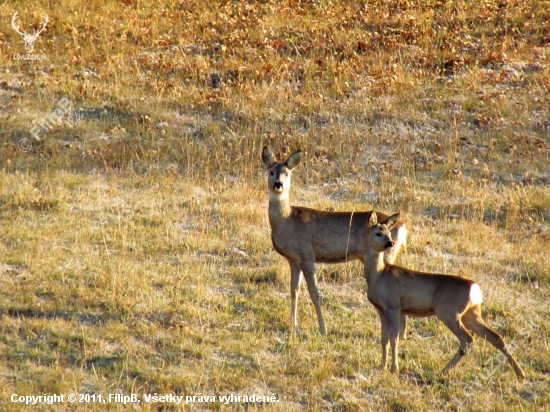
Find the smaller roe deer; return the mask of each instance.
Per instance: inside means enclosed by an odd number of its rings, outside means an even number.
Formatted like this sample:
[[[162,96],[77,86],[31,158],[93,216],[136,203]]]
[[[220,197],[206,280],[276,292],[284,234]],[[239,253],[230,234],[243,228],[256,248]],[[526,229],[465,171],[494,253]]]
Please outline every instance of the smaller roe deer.
[[[315,262],[330,263],[341,263],[356,259],[363,261],[363,232],[370,216],[376,215],[382,220],[389,216],[379,212],[329,212],[290,205],[289,197],[292,170],[299,165],[302,159],[302,152],[299,150],[290,155],[286,161],[281,163],[276,162],[273,152],[266,146],[262,152],[262,159],[268,168],[269,218],[272,231],[272,242],[275,250],[287,259],[291,270],[291,315],[293,326],[297,325],[297,300],[302,271],[305,277],[310,296],[315,307],[321,334],[326,334],[326,328],[321,311],[315,271]],[[406,241],[407,228],[400,222],[395,222],[392,234],[396,240],[395,247],[387,253],[387,259],[391,264]],[[402,333],[405,334],[406,318],[402,319]]]
[[[454,367],[466,353],[474,340],[468,329],[485,339],[504,354],[513,368],[518,378],[523,379],[526,375],[507,348],[502,336],[487,326],[481,318],[482,293],[477,283],[460,277],[420,272],[384,263],[383,253],[395,246],[390,232],[400,214],[397,213],[379,222],[376,214],[371,215],[365,234],[367,248],[365,258],[367,262],[364,269],[368,287],[368,299],[376,308],[380,316],[382,327],[382,368],[385,369],[387,362],[388,343],[391,342],[392,354],[391,372],[398,372],[397,350],[398,342],[398,331],[400,315],[419,317],[435,316],[445,324],[461,342],[459,350],[441,372],[446,373]]]

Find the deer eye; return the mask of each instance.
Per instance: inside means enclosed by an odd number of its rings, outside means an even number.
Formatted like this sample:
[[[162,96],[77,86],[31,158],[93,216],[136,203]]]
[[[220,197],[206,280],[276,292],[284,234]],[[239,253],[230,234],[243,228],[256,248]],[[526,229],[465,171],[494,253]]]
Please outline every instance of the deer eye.
[[[274,174],[273,170],[272,172],[271,170],[270,175],[273,176]]]
[[[378,233],[377,231],[376,236],[381,237],[382,235],[379,231]]]

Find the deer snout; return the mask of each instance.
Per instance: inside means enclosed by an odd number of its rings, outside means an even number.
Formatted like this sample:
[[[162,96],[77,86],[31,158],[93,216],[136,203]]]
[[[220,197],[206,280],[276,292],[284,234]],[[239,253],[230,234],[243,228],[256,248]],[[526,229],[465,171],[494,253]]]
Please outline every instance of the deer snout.
[[[282,191],[283,187],[283,186],[282,182],[278,181],[276,181],[273,186],[276,191]]]
[[[386,247],[384,248],[388,250],[390,249],[394,246],[394,242],[390,240],[390,241],[387,242],[384,247]]]

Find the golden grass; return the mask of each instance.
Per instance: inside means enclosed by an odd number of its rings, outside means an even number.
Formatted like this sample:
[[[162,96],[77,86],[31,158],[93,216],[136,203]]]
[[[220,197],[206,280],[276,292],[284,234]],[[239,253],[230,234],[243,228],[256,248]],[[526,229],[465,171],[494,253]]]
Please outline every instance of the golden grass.
[[[269,1],[261,2],[137,1],[93,1],[85,3],[66,0],[41,4],[28,1],[1,4],[0,51],[3,64],[0,73],[0,278],[1,282],[0,403],[2,410],[24,410],[23,405],[10,402],[10,395],[94,393],[205,395],[277,395],[275,404],[140,404],[142,410],[412,410],[459,409],[457,401],[466,400],[465,410],[543,410],[548,408],[550,244],[549,137],[550,107],[550,3],[544,1],[488,2],[393,1],[381,2]],[[529,376],[525,383],[517,382],[507,365],[490,375],[495,349],[480,340],[448,378],[442,380],[438,372],[457,349],[457,340],[435,319],[411,321],[409,339],[402,344],[402,371],[397,377],[378,370],[380,322],[368,302],[360,265],[319,266],[320,289],[329,335],[319,337],[314,311],[304,287],[299,302],[299,330],[291,335],[287,263],[271,249],[264,172],[259,156],[263,144],[269,144],[282,159],[298,146],[307,150],[307,162],[296,171],[292,194],[294,203],[324,209],[401,211],[410,229],[409,250],[398,259],[406,267],[468,276],[480,282],[485,297],[484,318],[518,347],[514,354]],[[51,21],[36,43],[35,53],[47,55],[46,61],[25,62],[12,57],[25,51],[22,40],[7,23],[18,10],[23,30],[35,28],[43,11]],[[62,96],[73,102],[72,114],[37,141],[28,133],[33,123],[52,113]],[[53,410],[76,409],[75,404],[52,405]],[[30,151],[21,151],[21,139],[31,139]],[[130,405],[110,403],[111,410],[131,409]],[[89,403],[88,410],[104,410],[106,405]]]

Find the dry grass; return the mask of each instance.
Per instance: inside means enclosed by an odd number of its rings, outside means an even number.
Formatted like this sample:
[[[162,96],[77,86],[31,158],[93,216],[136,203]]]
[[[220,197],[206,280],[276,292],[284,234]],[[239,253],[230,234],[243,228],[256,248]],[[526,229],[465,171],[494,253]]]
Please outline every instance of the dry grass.
[[[550,3],[546,1],[420,2],[230,1],[66,1],[42,3],[26,1],[0,4],[0,53],[3,64],[0,73],[0,278],[1,282],[0,403],[2,410],[24,410],[9,400],[11,394],[32,395],[59,393],[171,393],[180,395],[275,394],[280,402],[272,405],[232,404],[234,410],[458,410],[457,400],[467,399],[466,410],[543,410],[549,407],[550,198],[548,165],[550,150]],[[299,304],[300,328],[295,336],[290,333],[289,273],[285,261],[272,250],[268,228],[265,177],[258,153],[268,143],[282,158],[298,146],[308,151],[307,162],[295,174],[293,202],[323,209],[401,211],[411,229],[410,246],[399,262],[411,268],[458,274],[479,280],[485,295],[484,317],[511,342],[517,342],[516,357],[529,376],[525,383],[517,382],[507,365],[484,380],[496,351],[480,340],[456,370],[443,381],[437,373],[457,349],[457,340],[435,319],[411,321],[411,337],[401,345],[404,357],[399,377],[378,370],[380,322],[367,300],[360,265],[319,266],[320,287],[329,336],[319,337],[313,308],[304,289]],[[18,10],[22,29],[34,27],[45,10],[51,21],[36,43],[35,53],[47,55],[45,61],[27,62],[12,58],[24,52],[24,43],[7,23]],[[51,113],[62,96],[73,102],[73,112],[36,142],[28,132],[34,122]],[[140,405],[145,410],[225,410],[229,407],[218,404]],[[31,138],[31,151],[22,151],[19,142]],[[129,405],[111,404],[113,411],[130,409]],[[104,410],[105,405],[89,404],[88,410]]]

